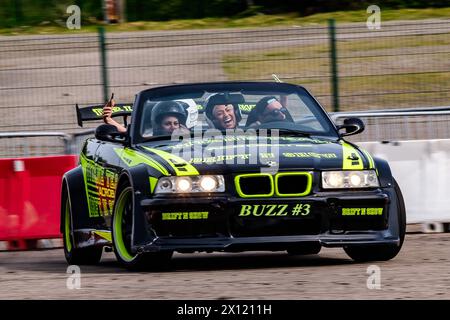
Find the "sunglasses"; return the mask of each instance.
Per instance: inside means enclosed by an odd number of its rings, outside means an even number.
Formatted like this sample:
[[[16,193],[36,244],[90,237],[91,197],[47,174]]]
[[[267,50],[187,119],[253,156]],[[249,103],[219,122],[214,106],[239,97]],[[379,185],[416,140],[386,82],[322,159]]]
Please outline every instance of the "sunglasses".
[[[283,107],[279,109],[275,109],[269,112],[266,112],[262,114],[263,117],[267,117],[269,116],[276,117],[282,114],[286,115],[288,111],[287,108]]]

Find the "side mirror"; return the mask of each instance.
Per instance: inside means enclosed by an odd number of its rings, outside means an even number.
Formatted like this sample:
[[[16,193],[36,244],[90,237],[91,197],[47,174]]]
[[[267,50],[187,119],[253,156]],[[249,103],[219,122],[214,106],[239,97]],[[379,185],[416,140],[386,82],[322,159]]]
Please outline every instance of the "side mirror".
[[[98,126],[95,131],[95,138],[102,141],[123,143],[124,142],[126,137],[126,133],[120,132],[118,130],[114,125],[107,124],[103,124],[103,125]]]
[[[342,125],[337,126],[338,131],[340,131],[345,128],[345,132],[340,132],[341,137],[342,136],[347,136],[357,134],[363,132],[365,128],[364,122],[361,119],[357,118],[349,118],[345,119]]]

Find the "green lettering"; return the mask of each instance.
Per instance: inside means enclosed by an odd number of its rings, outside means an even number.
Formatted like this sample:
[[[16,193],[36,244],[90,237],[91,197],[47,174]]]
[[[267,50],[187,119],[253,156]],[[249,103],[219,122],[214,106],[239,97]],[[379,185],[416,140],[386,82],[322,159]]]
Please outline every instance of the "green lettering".
[[[241,205],[241,210],[239,216],[249,216],[251,214],[251,210],[252,206],[250,205]]]
[[[303,209],[301,213],[302,217],[303,216],[309,215],[310,211],[310,209],[311,205],[309,204],[303,204],[302,209]]]
[[[274,211],[276,207],[276,205],[267,205],[268,209],[270,209],[266,212],[265,216],[276,216],[276,211],[275,213]],[[273,211],[274,213],[272,214]]]
[[[278,212],[276,216],[285,216],[287,215],[287,211],[286,210],[288,206],[289,205],[278,205],[278,208],[282,207],[281,208]]]
[[[256,205],[254,206],[253,215],[256,216],[261,216],[263,214],[264,208],[263,209],[259,214],[258,211],[260,205]]]
[[[342,208],[342,215],[345,216],[350,215],[354,215],[354,214],[350,208]]]
[[[91,110],[95,113],[96,116],[101,116],[103,113],[103,109],[101,108],[96,108]]]

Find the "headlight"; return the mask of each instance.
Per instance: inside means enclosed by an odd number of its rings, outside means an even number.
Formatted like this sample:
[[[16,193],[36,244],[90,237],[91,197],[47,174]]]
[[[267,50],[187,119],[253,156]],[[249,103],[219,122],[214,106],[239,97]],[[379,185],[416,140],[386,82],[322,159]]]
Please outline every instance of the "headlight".
[[[198,181],[200,181],[200,185],[201,189],[207,192],[212,192],[216,190],[218,185],[217,180],[215,177],[208,176],[204,176]]]
[[[225,192],[224,179],[222,175],[201,175],[199,176],[191,176],[175,177],[173,176],[160,178],[155,189],[155,194],[180,193],[210,192]]]
[[[322,187],[325,189],[353,188],[364,188],[379,187],[379,183],[378,178],[375,171],[371,170],[366,170],[362,171],[326,171],[322,172]]]
[[[188,192],[192,190],[192,186],[193,186],[191,179],[188,177],[184,177],[176,180],[175,187],[176,185],[176,191],[179,192]]]

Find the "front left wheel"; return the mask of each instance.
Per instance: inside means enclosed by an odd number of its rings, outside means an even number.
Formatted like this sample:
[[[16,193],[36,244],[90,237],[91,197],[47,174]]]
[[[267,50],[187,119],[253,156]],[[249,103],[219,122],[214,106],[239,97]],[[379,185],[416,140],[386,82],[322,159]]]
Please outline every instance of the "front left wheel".
[[[132,270],[150,269],[159,268],[165,265],[171,258],[173,252],[143,253],[133,253],[132,248],[132,235],[133,213],[134,204],[132,198],[133,194],[132,187],[127,183],[123,183],[118,189],[116,201],[114,207],[112,221],[112,237],[114,252],[118,261],[126,268]]]

